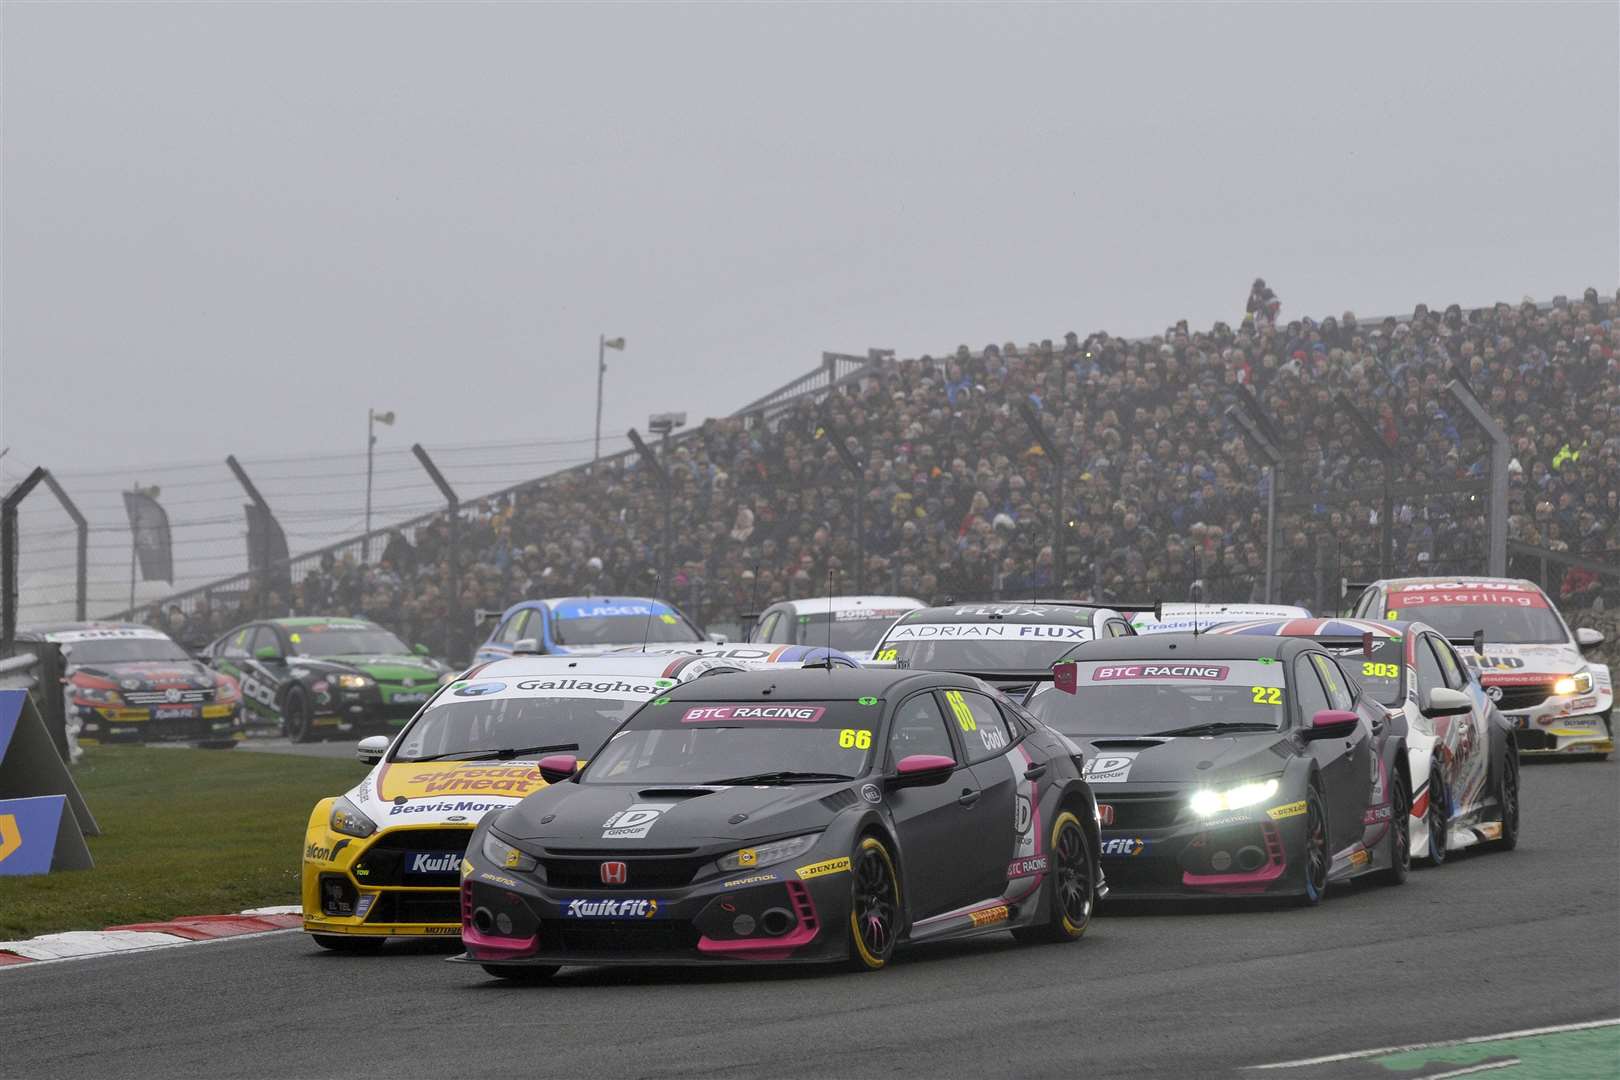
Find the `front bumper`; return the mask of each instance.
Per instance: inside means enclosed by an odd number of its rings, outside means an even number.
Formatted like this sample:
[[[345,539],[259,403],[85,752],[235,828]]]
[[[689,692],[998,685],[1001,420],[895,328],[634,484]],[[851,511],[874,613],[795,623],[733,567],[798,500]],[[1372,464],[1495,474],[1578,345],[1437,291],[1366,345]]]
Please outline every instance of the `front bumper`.
[[[1104,827],[1101,833],[1101,865],[1107,877],[1110,899],[1170,899],[1295,894],[1304,890],[1303,861],[1304,803],[1281,800],[1272,805],[1224,813],[1208,819],[1178,819],[1158,827]],[[1117,808],[1129,800],[1113,802],[1104,794],[1098,802]]]
[[[501,965],[591,965],[612,964],[703,965],[751,963],[812,963],[837,961],[846,958],[850,887],[847,859],[811,853],[782,866],[713,876],[679,888],[574,888],[540,883],[533,875],[468,867],[461,889],[463,955],[457,961]],[[638,880],[638,860],[627,858],[629,882]],[[594,872],[599,859],[581,860]]]
[[[241,725],[240,702],[199,704],[107,707],[71,704],[80,725],[80,742],[87,744],[174,742],[223,742],[235,739]]]
[[[1569,754],[1598,754],[1611,752],[1614,747],[1609,717],[1613,703],[1612,691],[1601,686],[1595,692],[1581,695],[1551,695],[1535,707],[1503,713],[1515,729],[1515,739],[1521,754],[1527,756]]]
[[[459,892],[460,864],[473,828],[472,824],[385,828],[365,839],[351,838],[322,829],[312,829],[306,837],[301,876],[301,895],[305,931],[314,933],[365,936],[455,936],[461,932]]]

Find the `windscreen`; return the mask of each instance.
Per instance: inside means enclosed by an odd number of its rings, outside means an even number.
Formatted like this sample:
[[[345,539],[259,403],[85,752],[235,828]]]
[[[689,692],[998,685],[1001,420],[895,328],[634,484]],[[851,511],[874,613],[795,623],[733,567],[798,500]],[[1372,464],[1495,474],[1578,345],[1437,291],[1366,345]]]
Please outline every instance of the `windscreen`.
[[[1371,654],[1367,655],[1359,642],[1351,646],[1339,646],[1329,643],[1330,650],[1339,657],[1340,667],[1352,674],[1363,689],[1378,702],[1388,706],[1397,707],[1404,703],[1404,638],[1390,639],[1375,639]]]
[[[1013,672],[1046,670],[1075,646],[1093,638],[1092,627],[1069,624],[1047,624],[1000,622],[969,623],[909,623],[896,626],[883,640],[873,659],[903,662],[910,667],[931,670],[986,672]]]
[[[1385,617],[1391,620],[1422,620],[1449,638],[1468,638],[1481,629],[1487,642],[1505,644],[1565,643],[1569,637],[1541,590],[1515,584],[1469,583],[1454,585],[1416,585],[1389,593]]]
[[[644,641],[651,643],[685,643],[705,640],[694,627],[667,605],[641,602],[561,605],[553,611],[553,636],[557,644],[567,646],[639,644]]]
[[[886,631],[904,611],[881,611],[870,609],[861,609],[824,614],[798,615],[792,627],[792,644],[827,647],[837,650],[849,652],[865,652],[876,647]]]
[[[61,642],[70,647],[69,661],[74,665],[103,664],[149,661],[186,661],[191,658],[182,648],[164,635],[154,631],[149,634],[134,634],[116,637],[99,637]],[[50,640],[59,640],[56,635],[51,635]]]
[[[656,701],[641,712],[599,753],[582,775],[581,783],[682,784],[769,783],[853,778],[865,772],[879,741],[882,710],[880,699],[866,698],[870,704],[848,701]]]
[[[503,753],[534,754],[574,752],[580,758],[590,759],[625,718],[647,700],[675,685],[673,680],[652,677],[580,674],[554,677],[476,680],[452,684],[417,718],[396,747],[392,761],[416,761],[458,757],[496,757]]]
[[[314,657],[369,655],[407,655],[412,651],[394,634],[378,627],[362,624],[325,624],[310,626],[300,626],[289,630],[288,638],[296,654]]]
[[[1078,736],[1204,734],[1220,728],[1263,730],[1284,728],[1288,696],[1282,663],[1253,660],[1189,661],[1132,661],[1084,662],[1077,664],[1076,692],[1072,695],[1048,686],[1033,698],[1029,707],[1044,723],[1065,734]]]

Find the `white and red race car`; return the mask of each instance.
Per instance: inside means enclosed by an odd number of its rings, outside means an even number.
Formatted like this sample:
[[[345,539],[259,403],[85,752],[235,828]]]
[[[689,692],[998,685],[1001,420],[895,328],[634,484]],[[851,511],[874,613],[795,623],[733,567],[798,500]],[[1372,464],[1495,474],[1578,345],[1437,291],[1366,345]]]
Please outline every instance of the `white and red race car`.
[[[1588,655],[1605,640],[1599,631],[1582,627],[1572,632],[1548,597],[1536,584],[1527,580],[1483,577],[1443,578],[1384,579],[1365,586],[1354,606],[1353,616],[1378,620],[1421,620],[1455,643],[1478,641],[1483,648],[1461,647],[1458,653],[1477,674],[1486,694],[1515,725],[1520,753],[1606,755],[1613,750],[1612,726],[1613,690],[1609,668]]]

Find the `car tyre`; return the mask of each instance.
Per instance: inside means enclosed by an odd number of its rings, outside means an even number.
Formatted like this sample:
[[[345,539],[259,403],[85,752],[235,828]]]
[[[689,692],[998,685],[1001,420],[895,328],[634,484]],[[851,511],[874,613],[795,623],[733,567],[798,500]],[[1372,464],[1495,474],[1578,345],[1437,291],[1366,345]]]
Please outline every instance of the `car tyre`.
[[[1048,916],[1042,923],[1012,929],[1015,940],[1026,943],[1056,943],[1079,940],[1088,929],[1096,899],[1096,878],[1089,841],[1079,820],[1074,813],[1065,810],[1059,813],[1054,823],[1049,848],[1049,864],[1045,885]]]
[[[386,940],[383,936],[360,936],[321,934],[311,934],[315,942],[320,947],[334,952],[355,955],[371,955],[380,952]]]
[[[314,740],[314,729],[308,696],[301,686],[293,685],[287,692],[283,700],[282,712],[284,729],[288,738],[294,743],[308,743]]]
[[[1497,789],[1498,804],[1501,815],[1501,834],[1493,845],[1496,849],[1505,851],[1512,850],[1517,846],[1520,818],[1519,787],[1519,762],[1514,746],[1509,743],[1503,755]]]
[[[902,918],[900,884],[893,860],[886,845],[876,836],[862,836],[856,845],[851,861],[851,894],[850,923],[848,935],[849,967],[857,971],[874,971],[884,968],[892,956]]]
[[[1391,811],[1389,840],[1391,865],[1378,873],[1378,880],[1384,885],[1400,885],[1405,883],[1409,875],[1411,866],[1410,825],[1410,812],[1411,800],[1408,783],[1399,771],[1394,774],[1391,795]]]
[[[1298,899],[1302,906],[1315,906],[1321,903],[1327,891],[1331,856],[1326,811],[1317,782],[1313,779],[1308,788],[1306,802],[1304,849],[1305,878],[1304,889]]]
[[[547,982],[560,970],[560,965],[516,965],[482,964],[484,971],[491,976],[511,983],[536,984]]]
[[[1446,861],[1450,814],[1449,795],[1441,769],[1436,761],[1432,766],[1428,786],[1428,803],[1425,815],[1425,820],[1428,836],[1428,863],[1434,867],[1443,866]]]

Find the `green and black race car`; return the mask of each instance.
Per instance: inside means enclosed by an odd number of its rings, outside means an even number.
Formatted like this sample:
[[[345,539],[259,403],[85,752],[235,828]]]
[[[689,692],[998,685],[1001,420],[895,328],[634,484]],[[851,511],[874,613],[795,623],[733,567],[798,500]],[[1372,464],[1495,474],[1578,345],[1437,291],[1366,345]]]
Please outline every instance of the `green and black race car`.
[[[238,626],[206,647],[205,658],[214,669],[232,675],[240,682],[246,726],[250,729],[276,725],[292,740],[303,743],[329,734],[391,733],[404,725],[441,682],[455,674],[445,663],[429,656],[425,646],[408,647],[391,632],[365,620],[329,617],[305,617],[267,620]]]

